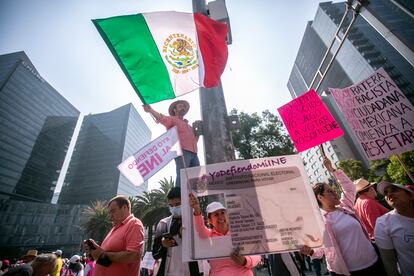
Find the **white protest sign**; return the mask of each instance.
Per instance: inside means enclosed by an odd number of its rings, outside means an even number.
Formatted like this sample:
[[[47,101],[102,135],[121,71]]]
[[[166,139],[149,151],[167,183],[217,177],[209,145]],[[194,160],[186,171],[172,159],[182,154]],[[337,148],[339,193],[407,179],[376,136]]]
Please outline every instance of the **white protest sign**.
[[[242,255],[265,254],[275,252],[284,252],[297,250],[305,244],[311,247],[320,247],[323,242],[322,236],[323,222],[318,206],[304,169],[302,159],[297,155],[285,156],[227,162],[192,168],[187,168],[188,182],[183,170],[181,176],[182,181],[181,192],[183,231],[183,261],[220,258],[228,258],[233,249],[239,248]],[[224,236],[201,237],[193,224],[199,222],[190,209],[188,196],[190,192],[199,198],[201,208],[205,218],[205,208],[208,203],[215,201],[221,202],[226,208],[230,231]]]
[[[155,261],[155,260],[152,255],[152,252],[146,252],[142,260],[141,264],[141,268],[144,268],[152,270],[154,269]]]
[[[173,159],[182,155],[182,153],[178,138],[176,127],[175,126],[142,148],[135,154],[129,157],[117,166],[121,173],[135,185],[137,186],[141,184],[152,176],[158,171],[166,165]]]
[[[352,130],[366,155],[369,160],[374,160],[388,157],[388,156],[414,150],[414,110],[413,106],[385,71],[384,69],[380,68],[367,79],[359,83],[343,89],[329,89],[343,114],[349,126]]]

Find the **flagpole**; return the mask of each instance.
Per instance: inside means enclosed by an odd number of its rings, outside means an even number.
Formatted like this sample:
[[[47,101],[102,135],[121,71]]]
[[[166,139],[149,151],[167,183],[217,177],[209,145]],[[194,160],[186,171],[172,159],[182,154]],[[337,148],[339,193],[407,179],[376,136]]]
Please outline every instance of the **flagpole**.
[[[405,164],[402,160],[398,154],[395,155],[399,162],[403,168],[403,169],[407,175],[408,175],[411,180],[412,183],[414,183],[414,178],[411,173],[410,173],[408,169],[405,165]]]

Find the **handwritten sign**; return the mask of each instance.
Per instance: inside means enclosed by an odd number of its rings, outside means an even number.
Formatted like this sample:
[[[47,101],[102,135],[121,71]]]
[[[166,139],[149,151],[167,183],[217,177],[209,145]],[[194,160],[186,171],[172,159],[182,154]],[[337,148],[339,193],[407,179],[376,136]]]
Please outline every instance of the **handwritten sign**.
[[[192,168],[187,169],[188,179],[182,174],[181,196],[183,229],[183,261],[220,258],[228,258],[233,249],[238,248],[243,255],[251,255],[295,251],[305,244],[311,247],[320,247],[323,242],[323,221],[315,198],[303,165],[302,159],[297,155],[275,157],[227,162]],[[204,218],[206,218],[206,204],[213,202],[220,202],[226,209],[226,220],[230,230],[223,236],[212,235],[208,237],[202,235],[200,231],[200,216],[195,217],[189,206],[188,197],[189,192],[198,197]]]
[[[142,260],[141,264],[141,268],[144,268],[152,270],[154,269],[155,261],[155,260],[152,255],[152,252],[146,252]]]
[[[364,81],[349,87],[342,89],[329,89],[343,114],[349,126],[357,138],[366,156],[370,160],[385,158],[391,155],[413,150],[414,148],[414,110],[413,106],[385,71],[384,69],[380,68]]]
[[[310,90],[278,109],[278,111],[298,152],[301,152],[310,148],[316,146],[333,139],[342,136],[343,132],[337,123],[314,90]]]
[[[129,157],[117,166],[121,173],[135,185],[137,186],[141,184],[152,176],[158,171],[166,165],[173,159],[182,155],[182,153],[178,138],[176,127],[175,126],[142,148],[135,154]]]

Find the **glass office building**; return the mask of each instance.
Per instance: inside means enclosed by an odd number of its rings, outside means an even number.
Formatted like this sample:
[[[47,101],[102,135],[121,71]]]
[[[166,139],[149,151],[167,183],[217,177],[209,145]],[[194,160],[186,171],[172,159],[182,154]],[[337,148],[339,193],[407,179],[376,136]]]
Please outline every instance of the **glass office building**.
[[[326,154],[335,162],[350,158],[360,160],[367,166],[368,162],[359,145],[354,143],[355,138],[346,124],[331,95],[322,93],[329,87],[338,88],[346,87],[363,80],[379,68],[383,67],[411,102],[414,103],[414,69],[400,53],[377,32],[360,14],[356,20],[326,77],[318,90],[323,100],[345,133],[344,137],[325,143]],[[291,72],[287,86],[291,94],[294,98],[306,92],[317,70],[326,50],[331,42],[345,10],[345,2],[338,3],[326,2],[320,4],[313,21],[308,22],[300,47]],[[399,39],[412,50],[414,49],[414,2],[398,0],[391,1],[385,0],[377,0],[369,2],[367,9]],[[315,147],[302,153],[308,174],[313,182],[322,181],[329,177],[322,165],[319,149]],[[347,23],[351,18],[351,12],[346,20]],[[330,52],[333,53],[336,47]]]
[[[130,196],[136,196],[147,190],[148,187],[147,182],[138,187],[129,182],[125,177],[121,175],[117,167],[122,161],[139,150],[139,149],[151,141],[151,132],[131,103],[109,112],[89,115],[84,118],[59,198],[57,203],[78,204],[90,204],[91,201],[100,200],[107,200],[118,194]]]
[[[63,97],[48,83],[42,78],[24,52],[17,52],[0,56],[0,188],[0,199],[13,199],[43,202],[51,202],[58,177],[80,112]]]

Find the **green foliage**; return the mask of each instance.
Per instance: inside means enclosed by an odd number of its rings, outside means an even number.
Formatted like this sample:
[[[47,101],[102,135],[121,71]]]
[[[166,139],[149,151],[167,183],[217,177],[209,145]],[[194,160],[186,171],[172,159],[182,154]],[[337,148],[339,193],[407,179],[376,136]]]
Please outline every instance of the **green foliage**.
[[[387,172],[387,168],[391,160],[387,159],[378,159],[380,160],[375,160],[370,162],[370,166],[368,172],[368,176],[367,180],[371,182],[376,182],[378,183],[382,181],[391,181],[391,179]]]
[[[362,177],[367,178],[367,173],[363,166],[361,161],[353,160],[354,159],[349,159],[347,160],[342,160],[338,163],[338,167],[343,170],[348,177],[353,181],[358,179]]]
[[[148,192],[144,192],[142,196],[129,197],[131,204],[131,212],[142,221],[145,227],[148,228],[148,235],[147,250],[151,251],[153,227],[159,222],[159,220],[170,215],[167,203],[167,193],[174,186],[174,182],[170,176],[170,180],[165,178],[159,182],[161,188]],[[106,202],[102,201],[97,201],[86,207],[83,211],[85,218],[85,222],[83,226],[86,230],[89,237],[101,242],[112,227],[112,224],[109,218]]]
[[[142,196],[137,196],[134,200],[134,207],[132,207],[133,212],[136,217],[140,218],[145,227],[148,228],[148,234],[147,251],[151,251],[152,245],[152,241],[153,229],[161,219],[166,217],[170,215],[168,206],[167,201],[167,195],[170,189],[174,186],[174,182],[170,176],[169,180],[165,178],[159,182],[161,188],[148,192],[144,192]]]
[[[233,143],[240,159],[247,159],[258,158],[291,154],[295,153],[291,140],[288,134],[285,133],[282,121],[276,116],[266,109],[260,117],[257,113],[249,114],[242,112],[238,113],[237,109],[233,109],[230,113],[232,115],[238,115],[240,122],[240,129],[232,131],[232,137]]]
[[[112,225],[108,215],[108,210],[106,206],[106,201],[94,201],[91,205],[86,207],[82,212],[85,217],[85,222],[83,226],[86,230],[87,236],[99,242],[102,242],[107,232],[111,229]]]
[[[391,156],[390,158],[390,162],[387,167],[387,173],[390,177],[393,182],[403,184],[413,184],[413,181],[412,181],[404,170],[396,156]],[[414,151],[410,151],[412,152],[407,152],[400,155],[401,162],[402,161],[405,165],[405,166],[409,171],[412,176],[414,176]]]
[[[394,155],[387,159],[383,159],[375,160],[370,162],[370,166],[367,170],[362,166],[362,162],[355,160],[344,160],[340,161],[338,166],[354,181],[362,176],[371,182],[391,181],[392,182],[404,184],[408,184],[412,183],[412,182],[399,161],[397,157]],[[405,165],[412,175],[414,175],[414,151],[410,151],[399,155],[401,159]]]

